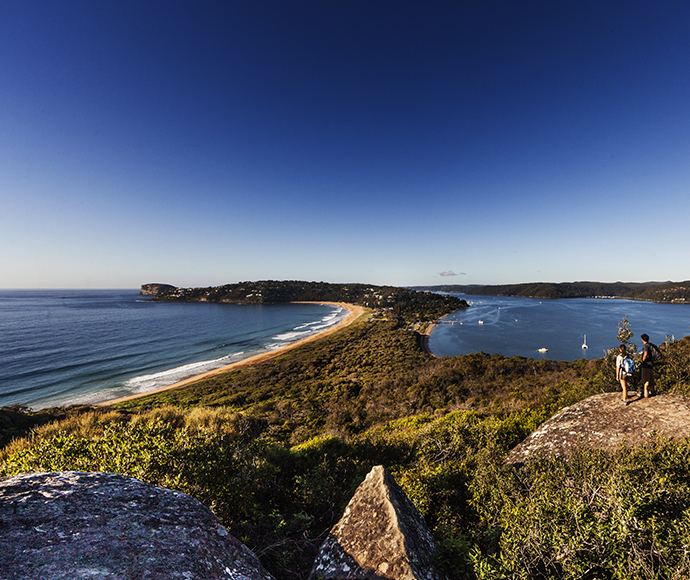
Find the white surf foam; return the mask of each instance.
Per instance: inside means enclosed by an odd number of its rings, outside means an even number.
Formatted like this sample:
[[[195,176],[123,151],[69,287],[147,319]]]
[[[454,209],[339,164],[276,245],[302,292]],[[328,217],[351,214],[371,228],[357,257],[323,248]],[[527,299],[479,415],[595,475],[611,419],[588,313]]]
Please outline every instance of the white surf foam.
[[[131,390],[132,394],[143,392],[164,386],[167,386],[194,376],[213,370],[220,368],[246,358],[243,352],[238,352],[216,359],[192,363],[171,369],[150,374],[135,377],[125,382],[125,387]]]
[[[305,331],[293,331],[285,333],[280,334],[273,337],[273,340],[278,340],[286,342],[294,342],[301,339],[309,336],[315,334],[315,330],[307,330]]]
[[[320,320],[300,325],[287,332],[276,335],[271,339],[286,342],[294,342],[318,333],[338,323],[344,318],[347,313],[346,309],[342,307],[336,307],[334,311],[321,318]]]
[[[340,322],[347,315],[347,310],[341,307],[336,307],[336,309],[319,320],[299,325],[290,331],[279,334],[271,338],[269,342],[262,347],[247,353],[243,352],[234,353],[217,359],[202,361],[183,365],[175,368],[135,377],[125,381],[122,385],[92,393],[86,393],[78,397],[71,396],[71,400],[75,403],[88,404],[111,400],[125,396],[145,393],[163,387],[171,385],[191,377],[199,375],[245,359],[251,356],[283,348],[289,344],[318,333]]]

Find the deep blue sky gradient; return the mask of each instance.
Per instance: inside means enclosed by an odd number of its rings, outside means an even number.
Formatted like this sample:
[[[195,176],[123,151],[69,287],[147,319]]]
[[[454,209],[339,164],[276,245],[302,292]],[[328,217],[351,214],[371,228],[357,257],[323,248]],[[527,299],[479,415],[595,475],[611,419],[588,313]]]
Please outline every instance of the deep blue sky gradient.
[[[502,1],[446,2],[376,1],[120,2],[4,0],[0,10],[0,287],[135,287],[154,280],[187,287],[263,279],[298,279],[402,285],[592,280],[607,281],[685,280],[690,278],[690,4],[686,2]]]

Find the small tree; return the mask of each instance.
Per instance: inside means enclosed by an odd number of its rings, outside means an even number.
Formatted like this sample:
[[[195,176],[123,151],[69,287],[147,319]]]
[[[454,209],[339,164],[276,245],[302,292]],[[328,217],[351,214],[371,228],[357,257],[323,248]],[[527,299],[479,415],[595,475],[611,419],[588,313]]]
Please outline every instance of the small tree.
[[[618,324],[617,338],[621,345],[624,345],[626,354],[630,356],[637,354],[637,345],[631,342],[631,338],[633,337],[633,333],[630,329],[630,323],[627,314]],[[607,367],[613,365],[619,353],[619,348],[614,347],[610,349],[605,349],[605,359]],[[618,385],[613,376],[607,373],[607,376],[611,377],[608,382],[611,387]]]
[[[637,346],[629,340],[633,337],[633,332],[629,329],[630,323],[627,314],[618,324],[617,340],[625,347],[626,354],[632,356],[637,353]],[[605,360],[608,362],[615,360],[619,350],[618,348],[605,349]]]
[[[629,327],[630,325],[627,314],[618,324],[618,330],[617,337],[620,343],[625,346],[626,354],[633,355],[637,353],[637,345],[629,341],[633,337],[633,333]]]
[[[655,378],[658,392],[667,392],[675,394],[690,395],[690,336],[686,336],[680,340],[676,340],[674,337],[667,335],[665,342],[660,345],[663,355],[662,364],[654,363]]]

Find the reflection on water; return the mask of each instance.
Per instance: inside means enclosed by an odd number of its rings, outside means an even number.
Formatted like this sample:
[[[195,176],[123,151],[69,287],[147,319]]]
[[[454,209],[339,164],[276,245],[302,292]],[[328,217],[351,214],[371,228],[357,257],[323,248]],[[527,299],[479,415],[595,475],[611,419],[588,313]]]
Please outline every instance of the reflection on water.
[[[618,323],[627,315],[634,335],[633,342],[641,348],[640,334],[648,333],[653,343],[663,342],[668,334],[677,338],[690,334],[690,305],[664,304],[618,299],[577,299],[543,300],[525,298],[457,295],[471,303],[470,308],[449,315],[433,330],[429,342],[430,350],[438,356],[451,356],[473,352],[498,353],[508,356],[520,355],[527,357],[559,360],[594,359],[602,357],[605,350],[617,346]],[[585,335],[588,348],[584,350]]]

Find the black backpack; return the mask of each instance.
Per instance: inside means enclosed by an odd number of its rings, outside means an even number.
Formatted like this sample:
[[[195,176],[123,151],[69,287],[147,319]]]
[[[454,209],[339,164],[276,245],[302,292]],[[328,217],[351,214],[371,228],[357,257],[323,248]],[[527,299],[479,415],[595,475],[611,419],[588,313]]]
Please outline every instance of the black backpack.
[[[652,362],[659,362],[662,358],[662,354],[659,348],[655,344],[648,342],[648,349],[650,357]]]

